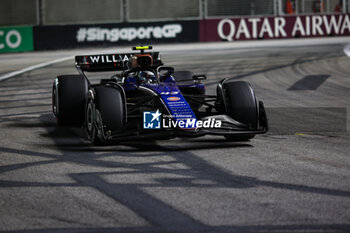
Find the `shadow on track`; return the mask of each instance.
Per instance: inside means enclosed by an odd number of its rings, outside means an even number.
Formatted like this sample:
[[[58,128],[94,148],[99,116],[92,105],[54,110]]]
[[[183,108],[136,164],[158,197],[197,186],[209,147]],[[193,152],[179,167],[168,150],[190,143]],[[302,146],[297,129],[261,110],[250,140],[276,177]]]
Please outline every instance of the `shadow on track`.
[[[213,227],[190,229],[190,231],[183,231],[186,232],[196,233],[205,232],[238,233],[244,232],[251,233],[283,233],[288,232],[293,233],[306,232],[313,233],[320,232],[347,233],[350,228],[350,224],[289,224],[285,225],[258,225],[226,226]],[[181,232],[179,231],[174,231],[171,229],[166,229],[159,227],[131,227],[111,228],[108,227],[104,228],[67,228],[51,229],[29,230],[20,230],[15,232],[22,233],[58,233],[56,232],[65,233],[73,233],[77,232],[82,233],[93,233],[97,232],[102,233],[123,233],[121,232],[136,233],[144,232],[151,233],[160,233]],[[10,230],[5,232],[11,232]]]
[[[174,145],[156,141],[144,142],[138,140],[104,148],[90,146],[81,139],[75,130],[61,129],[56,127],[51,124],[53,120],[47,115],[42,115],[41,120],[42,126],[46,128],[47,133],[40,136],[51,138],[53,142],[51,146],[57,148],[58,153],[56,154],[12,148],[0,147],[0,152],[19,154],[25,156],[34,156],[51,160],[0,166],[0,173],[48,164],[65,163],[106,169],[108,171],[94,172],[73,172],[66,174],[75,182],[69,183],[28,182],[0,180],[0,188],[19,187],[77,187],[92,188],[109,197],[117,203],[122,204],[150,223],[153,227],[109,228],[64,228],[15,231],[24,233],[35,232],[154,232],[287,232],[294,232],[307,231],[311,232],[324,231],[345,232],[350,230],[350,224],[331,225],[311,224],[282,225],[278,226],[270,225],[234,226],[211,226],[197,220],[188,214],[183,212],[176,207],[146,192],[145,188],[172,188],[176,187],[185,188],[210,188],[214,190],[219,188],[242,189],[261,187],[267,187],[284,190],[335,196],[350,198],[350,192],[325,188],[261,180],[255,177],[238,175],[210,163],[201,157],[193,153],[194,150],[206,150],[213,149],[217,150],[228,147],[252,147],[248,144],[222,143],[224,139],[208,138],[181,141],[177,140]],[[108,181],[102,177],[125,175],[132,176],[137,174],[143,176],[156,176],[150,184],[136,180],[134,182],[116,183]],[[141,162],[133,163],[122,158],[140,158]],[[32,127],[38,127],[41,123],[34,122]],[[157,159],[165,157],[169,158],[167,160]],[[174,178],[168,178],[169,174]],[[216,209],[212,211],[221,211]]]

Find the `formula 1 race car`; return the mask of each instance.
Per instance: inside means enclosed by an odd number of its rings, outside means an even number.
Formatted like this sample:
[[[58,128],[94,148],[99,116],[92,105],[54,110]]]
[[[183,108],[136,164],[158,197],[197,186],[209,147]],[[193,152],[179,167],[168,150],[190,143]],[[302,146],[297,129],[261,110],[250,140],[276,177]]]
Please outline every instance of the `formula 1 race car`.
[[[134,138],[147,137],[158,139],[167,139],[184,136],[196,137],[206,135],[221,135],[230,141],[236,141],[249,140],[257,134],[267,133],[268,129],[268,124],[263,102],[256,99],[253,89],[247,82],[225,79],[217,84],[217,95],[205,95],[205,87],[202,81],[206,79],[206,75],[195,75],[189,71],[175,71],[173,67],[164,66],[160,58],[159,52],[145,52],[153,48],[151,46],[133,47],[136,52],[123,54],[106,54],[82,56],[75,56],[76,67],[80,75],[61,75],[54,79],[52,98],[53,113],[59,126],[83,127],[86,131],[88,139],[95,145],[102,145]],[[113,71],[112,77],[100,80],[99,84],[91,84],[84,72]]]

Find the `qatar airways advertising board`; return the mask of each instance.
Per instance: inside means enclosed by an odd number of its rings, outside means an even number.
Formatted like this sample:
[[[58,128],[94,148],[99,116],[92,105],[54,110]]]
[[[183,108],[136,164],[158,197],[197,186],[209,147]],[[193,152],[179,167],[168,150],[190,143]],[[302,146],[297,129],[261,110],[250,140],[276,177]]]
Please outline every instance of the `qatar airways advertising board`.
[[[350,18],[349,14],[338,14],[336,15],[314,15],[292,16],[262,17],[247,17],[233,18],[209,19],[201,20],[199,26],[200,30],[199,34],[200,41],[204,42],[209,41],[228,41],[245,40],[268,39],[293,38],[304,37],[344,36],[350,35]]]

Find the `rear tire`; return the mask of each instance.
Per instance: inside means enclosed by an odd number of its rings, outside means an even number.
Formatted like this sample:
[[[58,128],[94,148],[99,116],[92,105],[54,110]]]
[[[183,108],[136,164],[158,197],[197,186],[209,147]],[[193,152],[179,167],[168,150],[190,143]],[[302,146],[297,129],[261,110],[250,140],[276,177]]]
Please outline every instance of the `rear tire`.
[[[253,90],[249,83],[242,81],[238,81],[236,82],[229,82],[223,84],[224,96],[226,104],[226,114],[227,114],[234,119],[249,126],[249,130],[256,130],[258,126],[258,108],[256,98]],[[254,137],[256,134],[247,134],[245,135],[226,135],[225,138],[230,141],[246,141]]]
[[[124,103],[124,99],[121,91],[116,88],[109,86],[98,86],[93,89],[93,96],[89,95],[86,108],[86,127],[88,139],[95,145],[105,145],[109,143],[109,135],[113,133],[117,132],[121,130],[125,124],[126,120],[126,115]]]
[[[52,109],[58,125],[63,126],[73,126],[80,127],[84,124],[85,106],[89,84],[85,77],[81,75],[63,75],[55,78],[53,86],[52,95]]]

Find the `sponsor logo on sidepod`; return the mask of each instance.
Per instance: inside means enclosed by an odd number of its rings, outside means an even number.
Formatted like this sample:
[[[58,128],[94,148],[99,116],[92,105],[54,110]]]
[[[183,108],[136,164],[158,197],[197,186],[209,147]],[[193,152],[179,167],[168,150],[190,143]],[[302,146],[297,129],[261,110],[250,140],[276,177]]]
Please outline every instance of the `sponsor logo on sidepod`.
[[[170,101],[177,101],[181,99],[178,97],[168,97],[167,100]]]

